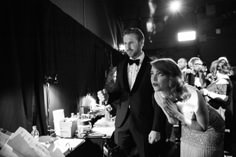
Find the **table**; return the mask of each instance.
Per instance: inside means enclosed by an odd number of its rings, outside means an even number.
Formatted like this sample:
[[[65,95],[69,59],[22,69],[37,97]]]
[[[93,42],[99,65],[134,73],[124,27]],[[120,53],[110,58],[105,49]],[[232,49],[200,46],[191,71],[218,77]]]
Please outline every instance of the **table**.
[[[108,121],[104,118],[102,118],[95,123],[90,134],[84,138],[85,141],[78,147],[74,150],[70,152],[67,156],[68,157],[77,157],[82,155],[88,157],[103,157],[103,146],[106,141],[107,140],[111,137],[115,129],[114,125],[114,121]]]
[[[74,138],[76,139],[61,138],[59,139],[58,139],[55,141],[54,142],[55,147],[57,148],[66,156],[72,152],[77,148],[82,145],[85,141],[85,139],[78,139]]]
[[[95,136],[96,138],[97,134],[99,136],[107,136],[105,137],[110,138],[112,135],[115,129],[114,122],[114,120],[109,120],[109,121],[104,118],[103,118],[99,120],[98,120],[94,125],[92,129],[92,134],[89,134],[89,136],[93,137],[91,136]]]

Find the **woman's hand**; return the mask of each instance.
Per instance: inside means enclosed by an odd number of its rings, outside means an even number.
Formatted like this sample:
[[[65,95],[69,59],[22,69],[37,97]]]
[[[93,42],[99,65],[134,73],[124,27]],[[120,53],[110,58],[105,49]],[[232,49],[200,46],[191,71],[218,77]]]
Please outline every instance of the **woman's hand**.
[[[176,103],[175,103],[172,101],[168,99],[166,99],[165,103],[167,104],[164,109],[165,109],[168,114],[173,117],[177,118],[180,113],[178,110]]]
[[[190,122],[185,120],[187,119],[183,117],[185,116],[179,111],[177,106],[176,103],[175,103],[172,101],[168,99],[166,100],[166,104],[167,104],[165,108],[164,108],[167,113],[173,118],[176,120],[178,120],[182,122],[182,124],[186,124]]]
[[[169,123],[172,124],[176,124],[178,122],[179,118],[178,116],[181,115],[179,112],[175,103],[165,97],[162,96],[159,92],[155,92],[154,97],[158,105],[161,106],[162,109],[166,115]],[[174,107],[171,107],[172,105]],[[168,107],[169,105],[170,107]]]

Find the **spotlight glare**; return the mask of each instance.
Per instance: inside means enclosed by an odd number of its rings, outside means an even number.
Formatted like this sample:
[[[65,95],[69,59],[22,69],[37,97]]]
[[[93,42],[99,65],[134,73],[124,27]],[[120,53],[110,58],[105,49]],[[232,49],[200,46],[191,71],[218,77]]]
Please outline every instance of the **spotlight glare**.
[[[125,45],[124,44],[120,44],[119,47],[119,51],[125,51]]]
[[[169,6],[169,10],[174,13],[179,12],[181,8],[181,2],[177,0],[170,2]]]

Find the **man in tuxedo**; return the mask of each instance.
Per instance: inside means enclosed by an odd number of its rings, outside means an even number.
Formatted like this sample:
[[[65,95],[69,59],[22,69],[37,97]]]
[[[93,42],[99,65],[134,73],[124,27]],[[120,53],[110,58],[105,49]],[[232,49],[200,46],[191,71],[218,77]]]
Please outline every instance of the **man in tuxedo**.
[[[193,57],[189,60],[188,64],[190,68],[190,70],[188,70],[186,75],[187,79],[187,83],[196,87],[199,89],[201,89],[205,87],[206,85],[206,73],[205,75],[206,70],[204,69],[203,62],[199,57]]]
[[[157,105],[152,105],[153,90],[150,79],[150,60],[144,53],[142,49],[144,45],[144,36],[141,30],[137,28],[130,28],[125,30],[123,34],[123,42],[125,46],[125,50],[127,55],[117,67],[117,76],[116,81],[114,87],[110,90],[103,89],[97,93],[99,100],[103,102],[108,102],[108,104],[114,104],[111,102],[115,102],[116,106],[115,136],[115,142],[121,149],[125,154],[125,156],[134,157],[132,156],[147,157],[157,156],[156,151],[160,147],[156,147],[158,146],[162,140],[160,134],[162,127],[164,117],[163,113],[159,110]]]

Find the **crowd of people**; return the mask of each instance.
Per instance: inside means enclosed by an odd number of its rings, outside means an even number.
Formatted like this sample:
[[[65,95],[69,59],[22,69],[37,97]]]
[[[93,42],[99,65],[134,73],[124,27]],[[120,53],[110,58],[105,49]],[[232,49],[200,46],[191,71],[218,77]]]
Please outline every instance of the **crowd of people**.
[[[116,68],[116,77],[114,82],[112,83],[112,87],[101,89],[97,94],[99,101],[112,106],[116,112],[114,140],[119,149],[119,157],[165,157],[169,156],[194,157],[223,157],[224,153],[225,129],[230,130],[232,125],[232,94],[233,86],[229,76],[233,74],[230,65],[226,57],[221,57],[214,61],[208,70],[199,57],[191,57],[188,62],[186,58],[180,58],[176,61],[170,58],[159,58],[152,60],[144,53],[143,49],[145,38],[141,30],[137,28],[129,28],[123,32],[123,41],[125,48],[126,56]],[[180,148],[179,153],[175,151],[171,153],[173,148],[168,145],[173,136],[173,126],[178,126],[181,132],[180,139]]]
[[[208,70],[206,66],[203,65],[203,61],[198,57],[191,57],[188,63],[185,58],[181,58],[177,60],[178,65],[182,72],[182,76],[185,82],[190,85],[194,86],[199,89],[201,93],[204,97],[208,104],[209,104],[214,108],[215,108],[225,121],[226,127],[228,129],[230,129],[232,125],[233,101],[232,103],[233,89],[233,85],[230,76],[233,75],[233,71],[231,66],[227,58],[225,57],[220,57],[212,62]],[[182,61],[183,59],[185,63],[181,63]],[[183,69],[183,65],[185,65],[184,67]]]

